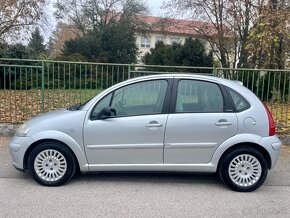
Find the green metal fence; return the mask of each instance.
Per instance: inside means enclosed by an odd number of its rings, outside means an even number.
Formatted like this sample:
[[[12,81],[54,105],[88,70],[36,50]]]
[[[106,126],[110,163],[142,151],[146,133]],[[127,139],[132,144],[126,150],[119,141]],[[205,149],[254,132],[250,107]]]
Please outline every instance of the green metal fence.
[[[140,76],[164,73],[190,73],[216,76],[234,80],[242,81],[244,85],[251,90],[263,101],[267,103],[274,117],[280,128],[285,128],[289,126],[288,113],[290,84],[289,80],[290,70],[243,69],[233,69],[202,67],[172,66],[159,66],[128,64],[117,64],[99,63],[40,60],[8,59],[0,59],[0,107],[1,117],[0,122],[11,123],[20,123],[40,113],[86,101],[104,89],[127,79]]]
[[[287,130],[290,126],[290,113],[289,108],[290,104],[289,100],[290,96],[290,70],[284,70],[262,69],[225,69],[217,68],[215,74],[215,76],[227,78],[228,79],[242,81],[244,86],[251,90],[253,92],[260,98],[260,100],[267,104],[274,118],[278,128],[281,131]]]

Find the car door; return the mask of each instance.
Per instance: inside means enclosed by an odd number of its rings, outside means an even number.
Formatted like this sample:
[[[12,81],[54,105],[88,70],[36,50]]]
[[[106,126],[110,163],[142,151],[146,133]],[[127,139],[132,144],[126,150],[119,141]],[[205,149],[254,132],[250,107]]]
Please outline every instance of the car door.
[[[104,164],[150,164],[163,163],[163,145],[166,122],[168,115],[168,111],[170,95],[169,91],[170,83],[172,86],[172,80],[168,79],[160,79],[158,80],[151,80],[127,85],[112,92],[99,101],[95,106],[91,114],[91,118],[86,121],[84,125],[84,141],[87,157],[92,170],[95,165]],[[116,116],[106,119],[91,119],[100,112],[103,108],[109,106],[116,110]]]
[[[216,148],[224,141],[233,136],[237,133],[237,118],[231,106],[224,90],[222,86],[213,82],[189,79],[175,79],[172,98],[171,106],[167,124],[165,136],[164,163],[176,163],[185,164],[206,163],[210,162],[212,156]]]

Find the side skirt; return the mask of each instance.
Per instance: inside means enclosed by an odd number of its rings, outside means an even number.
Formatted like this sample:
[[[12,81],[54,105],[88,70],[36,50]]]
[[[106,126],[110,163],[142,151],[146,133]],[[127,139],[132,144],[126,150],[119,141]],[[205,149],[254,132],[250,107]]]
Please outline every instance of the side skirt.
[[[216,172],[217,168],[217,166],[211,163],[206,163],[208,164],[101,164],[89,165],[89,171],[92,172],[116,171],[156,171],[163,172],[161,171],[168,172],[208,172],[212,173]]]

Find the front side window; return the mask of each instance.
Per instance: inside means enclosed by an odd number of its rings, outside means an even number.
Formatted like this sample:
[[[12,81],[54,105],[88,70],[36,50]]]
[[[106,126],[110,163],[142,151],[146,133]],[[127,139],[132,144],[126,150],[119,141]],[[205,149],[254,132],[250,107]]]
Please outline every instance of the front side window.
[[[131,116],[153,114],[157,114],[162,112],[163,105],[167,88],[167,80],[156,80],[152,81],[141,82],[129,85],[121,88],[108,95],[101,100],[96,106],[93,112],[94,116],[101,111],[105,107],[111,106],[110,107],[116,110],[116,116]]]
[[[150,48],[150,39],[151,41],[150,37],[146,36],[141,36],[141,47],[144,48]]]
[[[109,106],[112,95],[112,93],[110,93],[110,94],[101,99],[97,104],[94,109],[92,113],[91,117],[97,117],[98,113],[104,108]]]
[[[180,80],[178,84],[175,112],[189,112],[204,113],[208,113],[223,112],[223,107],[224,103],[222,94],[220,89],[218,85],[214,83],[202,81],[194,80]]]

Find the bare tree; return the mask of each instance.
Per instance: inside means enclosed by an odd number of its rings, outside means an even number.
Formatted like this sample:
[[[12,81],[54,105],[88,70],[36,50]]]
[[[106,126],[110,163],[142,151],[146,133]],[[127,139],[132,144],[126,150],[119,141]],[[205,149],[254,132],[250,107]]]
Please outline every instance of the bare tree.
[[[73,25],[85,35],[89,31],[97,31],[104,27],[109,25],[113,22],[118,22],[120,21],[129,22],[133,27],[139,23],[141,23],[136,15],[138,15],[146,13],[147,9],[142,1],[132,0],[62,0],[58,0],[55,5],[56,10],[55,15],[56,18],[65,22]]]
[[[23,29],[28,28],[38,23],[42,16],[42,7],[46,0],[0,0],[0,40],[4,40],[5,36],[10,36]]]
[[[233,40],[234,44],[233,45],[235,49],[233,66],[237,66],[238,68],[243,67],[247,67],[248,57],[248,52],[246,48],[247,43],[251,26],[252,26],[252,21],[256,19],[255,17],[257,16],[255,12],[257,7],[256,2],[251,0],[238,0],[234,1],[228,1],[228,4],[226,5],[226,9],[228,16],[225,20],[226,24],[233,32]]]
[[[209,25],[202,25],[192,26],[200,35],[208,41],[212,48],[215,52],[223,68],[224,67],[231,67],[231,54],[236,51],[233,45],[232,47],[232,33],[230,29],[227,25],[226,19],[228,15],[227,14],[226,5],[228,1],[222,0],[185,0],[187,1],[179,0],[172,0],[164,6],[175,14],[188,14],[191,19],[207,21]],[[209,31],[213,33],[209,35]]]
[[[258,14],[257,10],[264,1],[262,0],[189,0],[185,1],[177,0],[172,0],[166,7],[171,9],[174,8],[176,13],[182,13],[187,10],[192,19],[204,20],[209,23],[209,27],[214,29],[215,35],[213,38],[212,34],[208,34],[208,29],[203,26],[194,28],[206,39],[217,52],[217,56],[220,62],[223,67],[244,67],[247,65],[248,53],[246,49],[247,41],[251,27],[253,26],[253,21],[257,18]]]
[[[54,6],[56,9],[55,13],[54,11],[54,16],[55,16],[57,20],[61,21],[64,23],[69,23],[73,25],[79,30],[78,32],[73,32],[78,35],[79,35],[79,31],[84,35],[86,34],[86,31],[88,27],[88,20],[83,13],[85,4],[86,1],[80,0],[65,0],[61,1],[57,0]]]
[[[269,62],[281,61],[277,65],[281,68],[285,62],[285,54],[289,53],[289,46],[287,50],[287,44],[289,44],[289,22],[290,12],[288,0],[185,0],[171,0],[165,7],[175,14],[185,14],[189,15],[191,19],[208,21],[210,28],[214,28],[215,32],[215,37],[208,33],[207,28],[203,26],[199,27],[193,27],[211,44],[212,48],[216,48],[219,61],[223,67],[257,67],[256,63],[252,66],[248,59],[260,59],[268,56],[265,54],[277,54],[269,60]],[[263,66],[261,64],[257,66]]]

